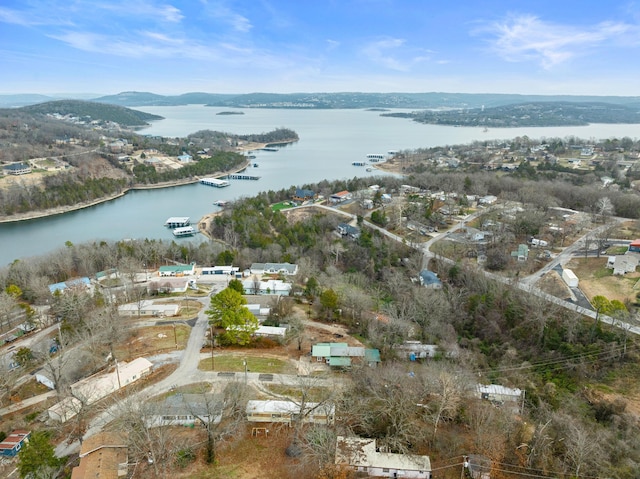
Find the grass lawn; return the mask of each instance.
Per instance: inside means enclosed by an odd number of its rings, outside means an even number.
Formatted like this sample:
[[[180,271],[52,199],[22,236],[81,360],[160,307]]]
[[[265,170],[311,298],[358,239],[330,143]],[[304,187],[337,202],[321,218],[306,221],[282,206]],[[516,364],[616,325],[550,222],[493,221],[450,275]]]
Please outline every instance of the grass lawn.
[[[244,360],[246,359],[247,365],[247,371],[255,373],[278,373],[287,374],[294,373],[295,369],[292,365],[285,361],[280,359],[269,357],[251,356],[227,355],[214,355],[214,367],[212,368],[211,358],[207,358],[200,361],[198,368],[206,371],[245,372]]]
[[[573,270],[576,275],[579,279],[579,286],[588,298],[592,298],[597,295],[601,295],[610,300],[616,299],[623,302],[627,299],[634,301],[638,290],[634,290],[634,286],[640,277],[640,273],[628,273],[624,275],[612,276],[612,270],[606,268],[607,256],[602,256],[599,258],[574,258],[568,263],[567,267]]]
[[[282,202],[276,203],[271,206],[272,210],[275,211],[280,211],[284,209],[287,209],[292,207],[291,203],[288,201],[284,201]]]

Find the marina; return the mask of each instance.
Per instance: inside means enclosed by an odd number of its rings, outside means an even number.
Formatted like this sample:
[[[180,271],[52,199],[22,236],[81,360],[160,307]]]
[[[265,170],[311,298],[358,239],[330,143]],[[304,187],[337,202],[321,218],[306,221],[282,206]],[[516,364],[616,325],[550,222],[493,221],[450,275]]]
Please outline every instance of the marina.
[[[188,217],[170,217],[165,221],[164,226],[165,226],[171,229],[185,227],[190,225],[190,218]]]
[[[380,162],[385,160],[386,159],[385,155],[381,154],[367,154],[366,157],[369,162]]]
[[[231,174],[226,176],[226,178],[230,179],[239,180],[259,180],[260,178],[259,176],[244,174]]]
[[[200,178],[200,183],[208,186],[212,186],[220,188],[229,186],[230,185],[229,181],[225,180],[221,180],[216,178],[202,178],[201,180]]]
[[[362,161],[355,161],[351,163],[353,164],[351,165],[356,166],[366,166],[366,162]]]
[[[190,226],[185,226],[187,227],[180,227],[173,229],[173,235],[176,237],[181,237],[192,236],[196,234],[196,230],[194,227]]]

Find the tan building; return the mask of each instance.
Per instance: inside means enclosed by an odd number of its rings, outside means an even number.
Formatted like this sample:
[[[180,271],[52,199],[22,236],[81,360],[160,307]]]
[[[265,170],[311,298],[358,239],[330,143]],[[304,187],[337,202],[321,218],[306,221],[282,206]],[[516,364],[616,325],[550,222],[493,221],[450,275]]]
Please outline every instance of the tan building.
[[[104,479],[117,479],[126,477],[128,472],[128,449],[126,436],[111,432],[102,432],[90,437],[83,442],[79,456],[80,458],[80,464],[72,470],[71,479],[93,479],[97,478]]]

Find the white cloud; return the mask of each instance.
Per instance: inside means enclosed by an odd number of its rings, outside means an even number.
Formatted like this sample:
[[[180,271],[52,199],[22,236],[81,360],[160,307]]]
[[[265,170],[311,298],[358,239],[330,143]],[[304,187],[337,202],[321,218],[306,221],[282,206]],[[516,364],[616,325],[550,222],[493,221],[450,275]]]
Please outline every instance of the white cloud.
[[[580,28],[575,26],[556,24],[544,21],[533,15],[508,16],[504,21],[494,23],[485,28],[478,29],[474,33],[478,34],[489,33],[491,47],[498,55],[511,62],[534,61],[540,63],[543,68],[548,69],[567,61],[579,55],[584,55],[588,49],[619,39],[632,28],[629,24],[612,22],[604,22],[588,27]]]
[[[405,44],[405,40],[397,38],[388,38],[370,43],[364,47],[363,51],[370,60],[380,65],[393,70],[402,71],[407,71],[407,64],[399,60],[390,53],[390,51],[396,51]]]
[[[62,19],[57,15],[55,15],[46,10],[37,10],[35,9],[22,11],[8,8],[0,7],[0,23],[5,23],[23,26],[62,25],[72,25],[72,22],[66,19]]]

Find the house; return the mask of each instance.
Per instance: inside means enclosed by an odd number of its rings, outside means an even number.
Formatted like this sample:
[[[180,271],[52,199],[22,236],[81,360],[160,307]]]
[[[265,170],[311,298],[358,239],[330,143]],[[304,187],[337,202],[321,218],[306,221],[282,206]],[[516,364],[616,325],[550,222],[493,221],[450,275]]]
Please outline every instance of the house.
[[[497,202],[497,197],[492,195],[485,195],[487,196],[480,197],[478,200],[478,204],[481,205],[491,205]]]
[[[298,273],[298,268],[297,264],[283,263],[252,263],[250,270],[250,274],[261,275],[269,274],[273,275],[277,275],[292,276]]]
[[[148,290],[152,292],[167,293],[185,293],[190,287],[195,288],[195,280],[183,277],[164,277],[162,278],[154,278],[149,281]]]
[[[260,325],[254,333],[255,336],[262,337],[268,337],[273,339],[284,340],[286,335],[287,329],[286,327],[264,326]]]
[[[640,253],[640,239],[636,239],[630,243],[627,252],[630,253]]]
[[[3,167],[5,174],[10,175],[17,176],[26,174],[31,173],[32,169],[28,164],[24,163],[13,163]]]
[[[99,432],[83,441],[79,455],[80,461],[79,465],[72,469],[71,479],[92,479],[96,478],[109,479],[126,478],[128,471],[128,454],[127,435],[111,432]]]
[[[317,197],[317,195],[313,190],[297,188],[292,198],[293,201],[302,203],[302,202],[315,200]]]
[[[139,302],[130,303],[118,306],[118,313],[122,316],[127,316],[131,317],[140,316],[147,316],[172,317],[178,315],[180,307],[178,304],[168,304],[164,303],[156,304],[152,301],[148,300],[143,300]]]
[[[484,241],[490,233],[483,231],[470,227],[465,227],[465,238],[472,242],[477,242]]]
[[[373,200],[369,199],[363,199],[361,203],[362,208],[367,209],[373,209],[374,205]]]
[[[229,266],[215,266],[211,267],[205,267],[201,268],[201,275],[222,275],[237,276],[239,273],[239,267]]]
[[[186,153],[182,153],[184,154],[178,156],[177,159],[182,163],[189,163],[193,161],[193,156]]]
[[[52,284],[48,286],[49,290],[53,294],[57,292],[64,293],[65,290],[69,288],[85,290],[90,291],[92,287],[90,279],[87,277],[81,277],[63,282]]]
[[[345,201],[352,199],[352,195],[349,191],[345,190],[332,194],[329,198],[331,203],[335,204],[344,202]]]
[[[212,423],[217,424],[221,423],[224,404],[224,397],[220,394],[175,394],[168,397],[155,408],[153,413],[146,420],[148,427],[173,426],[191,426],[204,423]]]
[[[510,388],[500,385],[493,384],[487,385],[477,384],[475,391],[475,396],[481,399],[490,401],[492,403],[497,406],[504,406],[513,409],[514,413],[519,413],[521,411],[524,400],[525,394],[523,390],[516,388]]]
[[[377,446],[375,439],[369,439],[353,437],[338,436],[336,443],[335,464],[341,466],[347,466],[362,474],[366,474],[373,477],[393,477],[414,478],[418,479],[431,477],[431,465],[429,456],[385,452]]]
[[[346,223],[340,223],[337,227],[337,231],[341,236],[345,236],[351,239],[358,239],[360,236],[360,230],[358,227],[352,226]]]
[[[286,296],[290,295],[292,285],[281,280],[275,280],[261,281],[254,277],[254,278],[243,280],[242,284],[245,294],[250,295],[273,295]]]
[[[518,262],[523,262],[527,261],[529,252],[529,247],[525,244],[519,244],[517,250],[511,252],[511,256],[517,259]]]
[[[14,457],[18,454],[25,442],[28,442],[30,435],[30,431],[23,430],[19,429],[11,432],[0,444],[0,456],[9,457]]]
[[[404,343],[395,345],[394,348],[398,353],[400,357],[414,361],[418,359],[435,358],[439,351],[438,345],[427,344],[423,344],[419,341],[405,341]]]
[[[637,267],[640,262],[640,255],[632,254],[621,255],[613,256],[609,257],[607,265],[610,269],[613,269],[613,275],[623,275],[627,273],[631,273],[635,272]]]
[[[311,356],[319,362],[324,362],[333,367],[350,367],[352,364],[352,358],[362,358],[359,360],[371,366],[374,366],[381,362],[380,353],[378,349],[366,349],[363,347],[352,347],[345,343],[318,343],[312,346]]]
[[[197,263],[193,262],[188,265],[171,265],[161,266],[158,271],[159,277],[173,277],[188,276],[195,275],[195,267]]]
[[[102,372],[83,379],[71,385],[71,392],[73,396],[68,397],[48,409],[48,414],[51,419],[61,422],[65,422],[76,415],[84,405],[89,405],[128,385],[133,383],[146,376],[152,371],[153,364],[145,358],[140,357],[128,363],[118,363],[110,372]]]
[[[282,423],[291,425],[293,421],[301,418],[303,423],[320,424],[333,424],[335,419],[335,405],[328,403],[321,403],[309,402],[302,404],[291,401],[281,400],[249,400],[246,407],[247,421],[252,422]]]
[[[419,273],[419,281],[421,285],[427,288],[434,289],[441,289],[443,286],[441,281],[438,277],[437,274],[429,270],[425,269]]]

